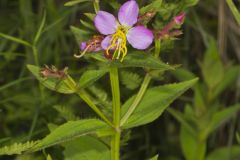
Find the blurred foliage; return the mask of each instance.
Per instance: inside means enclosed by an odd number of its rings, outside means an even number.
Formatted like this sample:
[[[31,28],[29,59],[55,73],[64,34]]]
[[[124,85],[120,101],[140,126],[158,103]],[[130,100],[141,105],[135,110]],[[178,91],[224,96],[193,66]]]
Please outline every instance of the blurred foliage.
[[[206,0],[199,1],[195,0],[158,0],[149,7],[149,0],[138,0],[140,6],[145,6],[140,12],[152,7],[157,13],[150,26],[160,29],[170,21],[172,17],[183,11],[187,12],[186,22],[183,29],[184,35],[175,40],[163,40],[161,48],[161,60],[170,64],[182,64],[182,68],[167,74],[162,79],[162,75],[155,74],[155,80],[151,85],[165,84],[177,80],[186,80],[200,76],[200,80],[193,90],[184,95],[177,101],[173,103],[171,108],[153,123],[135,128],[129,133],[123,133],[128,142],[122,146],[122,152],[126,153],[122,159],[140,160],[151,157],[162,160],[175,160],[179,159],[196,160],[202,156],[209,160],[238,160],[240,156],[239,146],[240,120],[238,111],[240,99],[240,50],[239,46],[240,34],[239,26],[236,22],[231,11],[223,0],[218,1]],[[94,14],[94,7],[91,0],[76,0],[69,2],[62,0],[44,0],[40,1],[28,0],[0,0],[0,143],[1,147],[14,144],[8,148],[1,148],[0,152],[8,152],[19,153],[35,143],[25,141],[41,139],[49,133],[49,127],[53,135],[55,126],[67,121],[92,117],[96,117],[84,103],[80,102],[78,96],[61,95],[46,89],[36,81],[27,69],[26,65],[31,64],[43,66],[45,64],[54,65],[59,68],[70,67],[69,73],[73,78],[80,77],[81,84],[86,84],[86,89],[109,117],[111,112],[110,90],[105,82],[108,82],[103,69],[96,73],[97,65],[88,59],[92,57],[99,58],[99,55],[87,55],[84,61],[74,59],[72,55],[79,52],[79,42],[87,40],[89,36],[96,33],[92,21]],[[53,159],[76,159],[83,154],[83,150],[91,151],[90,146],[83,146],[79,145],[87,142],[94,145],[96,150],[103,150],[107,148],[104,141],[100,142],[94,137],[89,136],[66,143],[59,147],[53,147],[36,153],[13,156],[1,156],[2,160]],[[120,74],[122,98],[130,97],[141,84],[143,72],[138,71],[134,68],[123,68]],[[150,64],[145,64],[144,61],[128,62],[128,56],[124,65],[136,65],[140,66],[149,65],[156,68],[169,69],[170,65],[165,65],[161,62],[152,60]],[[100,7],[114,11],[125,1],[102,0]],[[233,1],[235,8],[240,8],[240,1]],[[84,76],[94,75],[93,79],[87,82]],[[91,155],[98,157],[97,153],[91,153]],[[107,65],[122,65],[117,63]],[[55,91],[55,85],[51,88]],[[38,54],[36,59],[36,50]]]

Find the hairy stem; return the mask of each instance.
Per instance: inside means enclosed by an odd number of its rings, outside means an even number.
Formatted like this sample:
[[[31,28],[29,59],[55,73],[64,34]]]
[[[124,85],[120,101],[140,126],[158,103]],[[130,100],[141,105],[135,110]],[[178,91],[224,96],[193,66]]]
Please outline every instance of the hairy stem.
[[[120,158],[120,139],[121,135],[120,126],[120,112],[121,114],[120,107],[120,93],[119,86],[118,69],[116,68],[111,68],[110,71],[110,77],[112,94],[113,106],[113,122],[115,130],[115,134],[112,136],[111,141],[111,159],[114,160],[119,160]]]

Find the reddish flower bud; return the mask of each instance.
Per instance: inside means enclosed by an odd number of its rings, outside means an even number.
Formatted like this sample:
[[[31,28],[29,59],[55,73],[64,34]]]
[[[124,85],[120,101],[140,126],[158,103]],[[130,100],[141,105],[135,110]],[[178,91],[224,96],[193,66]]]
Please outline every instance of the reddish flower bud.
[[[174,20],[176,24],[181,25],[184,21],[186,14],[183,12],[181,13],[175,17],[174,16]]]

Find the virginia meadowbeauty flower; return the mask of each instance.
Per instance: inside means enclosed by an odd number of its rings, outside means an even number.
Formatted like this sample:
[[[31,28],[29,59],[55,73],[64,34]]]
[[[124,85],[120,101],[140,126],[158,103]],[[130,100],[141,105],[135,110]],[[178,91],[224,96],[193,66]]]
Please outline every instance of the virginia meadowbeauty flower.
[[[137,23],[138,17],[139,9],[138,5],[135,0],[130,0],[126,2],[120,7],[118,14],[118,20],[111,14],[107,12],[103,11],[99,11],[96,16],[94,20],[94,22],[95,26],[100,33],[106,36],[102,42],[101,47],[106,50],[106,54],[109,55],[110,51],[114,51],[112,59],[119,59],[121,56],[121,62],[127,54],[127,40],[131,45],[132,47],[141,50],[143,50],[149,47],[153,41],[153,37],[154,37],[152,32],[143,26],[133,26]]]

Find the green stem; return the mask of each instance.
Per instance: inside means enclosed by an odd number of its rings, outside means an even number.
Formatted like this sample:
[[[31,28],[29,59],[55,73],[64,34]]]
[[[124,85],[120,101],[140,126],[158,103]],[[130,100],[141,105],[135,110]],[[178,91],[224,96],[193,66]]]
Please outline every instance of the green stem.
[[[32,47],[34,59],[35,64],[38,66],[39,66],[38,53],[37,49],[35,45],[32,46]]]
[[[135,110],[136,108],[139,104],[144,95],[151,80],[151,76],[147,73],[145,76],[145,77],[140,89],[137,94],[132,104],[121,120],[120,125],[121,126],[125,125],[124,124],[131,115]],[[155,50],[154,55],[157,59],[158,58],[160,53],[161,47],[161,41],[157,39],[155,41]]]
[[[161,47],[161,40],[160,39],[156,39],[155,42],[155,50],[154,55],[157,59],[158,58],[160,53]]]
[[[111,160],[120,160],[120,139],[121,135],[120,131],[116,131],[116,133],[112,136],[111,141]]]
[[[41,100],[39,104],[41,105],[36,105],[35,107],[35,111],[32,123],[30,129],[28,136],[28,140],[30,140],[34,131],[34,130],[36,126],[39,115],[39,113],[44,101],[44,92],[43,88],[39,82],[40,97],[40,101]],[[38,51],[35,45],[30,46],[32,47],[32,50],[34,59],[35,65],[39,66]]]
[[[116,68],[111,68],[110,71],[110,77],[112,94],[113,106],[113,122],[115,130],[115,134],[112,136],[111,141],[111,159],[114,160],[119,160],[120,158],[120,139],[121,135],[120,126],[120,117],[121,113],[120,108],[120,93],[119,86],[118,69]]]
[[[77,92],[76,92],[81,99],[86,103],[87,103],[90,108],[94,110],[96,114],[97,114],[108,124],[112,127],[113,127],[113,125],[110,121],[102,112],[94,103],[91,98],[87,93],[87,92],[82,89],[83,90],[77,90]],[[64,79],[65,84],[72,90],[76,90],[76,84],[74,80],[69,76],[68,75],[65,81]]]
[[[235,18],[238,23],[239,26],[240,24],[240,14],[237,8],[234,4],[232,0],[228,0],[226,1],[228,5],[231,10],[231,11],[233,14]]]
[[[204,140],[198,140],[197,142],[195,156],[194,160],[205,160],[206,148],[206,141]]]
[[[111,126],[113,126],[113,125],[103,113],[99,109],[93,102],[90,98],[90,96],[83,90],[78,91],[77,93],[82,100],[88,104],[90,108],[94,110],[96,113],[97,114],[108,124]]]
[[[140,102],[149,84],[151,80],[151,76],[148,74],[146,74],[143,82],[140,89],[137,94],[137,95],[134,100],[134,101],[131,106],[130,106],[128,111],[126,113],[121,120],[120,125],[121,126],[125,125],[124,124],[134,111]]]

